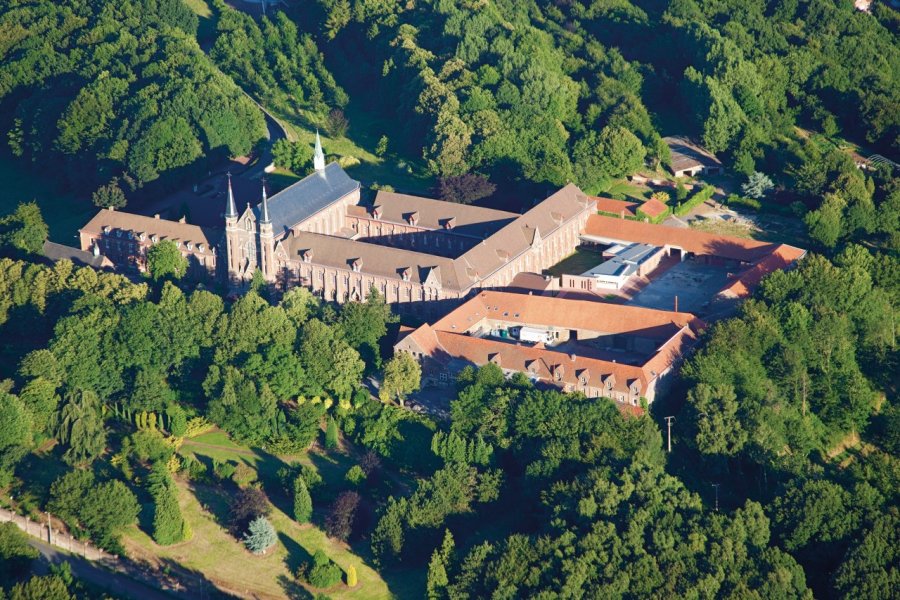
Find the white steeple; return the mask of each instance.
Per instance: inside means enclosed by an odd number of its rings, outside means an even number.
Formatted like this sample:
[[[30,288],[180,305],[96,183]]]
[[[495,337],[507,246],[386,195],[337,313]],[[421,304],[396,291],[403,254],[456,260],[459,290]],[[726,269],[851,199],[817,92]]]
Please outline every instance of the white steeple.
[[[325,159],[318,130],[317,129],[315,141],[314,162],[314,167],[317,172],[323,171],[325,168]]]

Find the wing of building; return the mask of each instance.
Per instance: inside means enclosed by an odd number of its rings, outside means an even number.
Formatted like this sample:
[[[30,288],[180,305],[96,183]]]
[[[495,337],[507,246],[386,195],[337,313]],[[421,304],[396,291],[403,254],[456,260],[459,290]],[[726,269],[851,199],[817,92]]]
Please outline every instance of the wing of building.
[[[426,384],[449,385],[462,368],[493,363],[507,373],[523,373],[535,381],[567,391],[578,391],[589,397],[607,397],[632,408],[638,406],[641,396],[652,402],[696,341],[705,324],[692,314],[664,311],[593,301],[493,291],[482,291],[432,325],[426,324],[405,336],[395,345],[395,350],[408,353],[421,362]]]

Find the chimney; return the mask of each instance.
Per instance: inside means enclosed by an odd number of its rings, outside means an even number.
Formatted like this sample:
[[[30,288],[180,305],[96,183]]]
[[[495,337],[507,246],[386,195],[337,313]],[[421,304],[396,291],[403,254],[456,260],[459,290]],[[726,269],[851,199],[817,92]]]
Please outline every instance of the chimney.
[[[161,214],[157,213],[153,215],[155,220],[156,219],[158,220],[160,219],[160,215]]]
[[[182,216],[178,221],[178,222],[183,224],[186,223],[186,216]]]
[[[113,212],[115,211],[115,207],[113,206],[109,206],[108,209],[109,211],[113,211]]]
[[[620,211],[620,218],[623,219],[625,218],[625,213],[624,209]]]
[[[573,353],[569,355],[572,362],[575,362],[577,358],[577,355]]]

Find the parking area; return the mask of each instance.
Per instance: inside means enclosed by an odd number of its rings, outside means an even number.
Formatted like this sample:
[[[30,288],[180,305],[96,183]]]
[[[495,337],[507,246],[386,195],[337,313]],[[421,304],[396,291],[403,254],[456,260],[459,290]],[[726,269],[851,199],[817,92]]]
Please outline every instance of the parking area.
[[[689,260],[674,264],[657,278],[652,280],[626,303],[631,305],[662,310],[674,310],[676,296],[678,297],[678,311],[704,314],[715,296],[728,280],[729,267],[704,264]]]

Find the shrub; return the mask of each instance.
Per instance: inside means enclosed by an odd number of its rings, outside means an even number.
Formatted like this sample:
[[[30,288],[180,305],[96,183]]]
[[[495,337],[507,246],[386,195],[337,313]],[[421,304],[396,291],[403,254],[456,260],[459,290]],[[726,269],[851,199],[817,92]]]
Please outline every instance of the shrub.
[[[348,155],[346,156],[341,156],[338,160],[339,165],[343,168],[347,168],[359,165],[361,160],[353,156]]]
[[[232,480],[242,489],[248,487],[257,480],[257,471],[245,463],[238,463],[232,475]]]
[[[235,464],[227,461],[223,463],[213,460],[213,472],[215,476],[221,480],[231,479],[235,472],[236,468]]]
[[[382,157],[386,154],[388,147],[389,143],[389,139],[387,135],[382,135],[377,144],[375,151],[376,156]]]
[[[239,492],[232,502],[230,508],[230,517],[231,523],[235,531],[239,531],[245,528],[249,522],[261,516],[267,516],[271,510],[267,499],[264,493],[260,489],[250,488]]]
[[[339,566],[329,559],[322,550],[317,550],[313,558],[313,563],[312,567],[309,571],[308,581],[311,586],[318,588],[328,588],[340,582],[342,578],[342,571]]]
[[[315,468],[308,465],[299,465],[300,473],[309,489],[314,489],[323,483],[322,477]]]
[[[355,486],[359,486],[366,479],[366,475],[362,468],[358,465],[353,465],[347,472],[345,476],[345,480],[351,484]]]
[[[182,460],[182,471],[188,479],[200,481],[207,479],[207,467],[193,455],[190,454]]]
[[[758,212],[762,207],[761,201],[751,198],[747,198],[741,197],[735,194],[730,194],[726,201],[729,206],[743,206]]]
[[[262,554],[268,549],[274,545],[277,539],[277,535],[274,528],[268,520],[262,516],[257,516],[250,524],[247,532],[243,538],[243,542],[252,553],[256,555]]]
[[[661,202],[666,203],[670,200],[670,196],[668,192],[662,191],[657,191],[652,194],[650,198],[658,200]]]
[[[212,430],[214,426],[201,416],[200,416],[189,419],[183,436],[190,438],[195,437]]]
[[[346,572],[346,585],[351,588],[355,587],[358,582],[357,573],[356,569],[354,565],[348,565]]]

